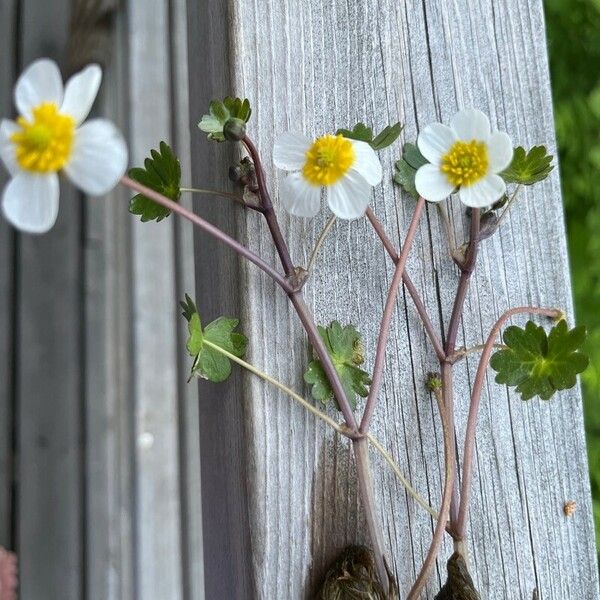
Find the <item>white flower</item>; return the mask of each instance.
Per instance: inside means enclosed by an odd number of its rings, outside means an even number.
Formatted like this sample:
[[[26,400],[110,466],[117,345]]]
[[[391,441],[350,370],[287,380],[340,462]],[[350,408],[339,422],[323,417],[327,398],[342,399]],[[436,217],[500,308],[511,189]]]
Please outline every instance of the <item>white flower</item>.
[[[459,199],[467,206],[478,208],[490,206],[502,197],[506,190],[506,184],[498,174],[510,164],[513,154],[511,138],[504,132],[491,132],[489,120],[485,114],[476,109],[466,109],[459,112],[451,119],[449,127],[440,123],[435,123],[428,126],[419,134],[417,144],[421,153],[430,163],[419,168],[416,174],[415,185],[418,193],[427,200],[437,202],[445,198],[458,188]]]
[[[286,210],[293,215],[304,217],[312,217],[319,211],[322,192],[323,192],[333,213],[342,219],[354,219],[363,215],[369,204],[372,187],[382,180],[382,167],[373,149],[366,143],[345,138],[340,135],[325,135],[312,142],[303,135],[287,132],[276,141],[273,153],[274,164],[279,168],[291,172],[283,181],[280,193],[281,202]]]
[[[16,107],[20,115],[16,122],[4,119],[0,124],[0,156],[12,178],[2,193],[2,209],[7,220],[17,228],[28,233],[44,233],[54,225],[58,214],[59,196],[59,183],[58,172],[63,171],[74,184],[86,193],[95,196],[104,194],[114,187],[125,172],[128,158],[127,147],[119,130],[110,122],[104,119],[93,119],[82,125],[90,111],[101,83],[102,73],[99,65],[92,65],[71,77],[64,88],[60,72],[56,64],[48,59],[40,59],[31,64],[18,79],[14,95]]]

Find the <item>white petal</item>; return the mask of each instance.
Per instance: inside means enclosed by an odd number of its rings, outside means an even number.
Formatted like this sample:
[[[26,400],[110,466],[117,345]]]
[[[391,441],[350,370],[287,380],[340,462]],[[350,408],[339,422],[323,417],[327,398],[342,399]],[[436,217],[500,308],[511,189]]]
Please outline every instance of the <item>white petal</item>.
[[[0,157],[5,165],[10,175],[15,175],[19,169],[16,158],[15,147],[14,143],[10,139],[11,135],[20,129],[16,123],[5,119],[0,122]]]
[[[78,126],[86,119],[91,109],[97,95],[102,79],[102,70],[98,65],[92,64],[74,75],[68,80],[65,88],[64,97],[60,112],[72,116]]]
[[[329,205],[333,213],[338,217],[344,219],[355,219],[363,216],[370,202],[372,186],[358,173],[351,170],[348,174],[341,179],[336,183],[326,188],[326,197]]]
[[[73,183],[87,194],[97,196],[105,194],[115,186],[126,170],[128,157],[127,147],[121,133],[113,123],[104,119],[93,119],[86,123],[75,132],[72,158],[64,169],[66,173]]]
[[[15,103],[18,110],[22,115],[28,118],[32,118],[32,109],[36,107],[43,102],[53,102],[60,108],[63,98],[63,85],[60,70],[54,61],[47,59],[39,59],[30,65],[20,76],[15,87]]]
[[[280,190],[280,200],[286,211],[293,215],[301,217],[311,217],[317,214],[320,207],[321,187],[312,185],[305,180],[301,173],[296,172],[288,175],[283,179]]]
[[[476,109],[463,109],[455,114],[451,120],[450,125],[456,134],[458,139],[465,141],[477,140],[487,142],[491,132],[489,119],[484,113]]]
[[[310,140],[304,135],[290,132],[285,132],[277,138],[274,145],[273,154],[273,161],[276,167],[288,171],[300,170],[304,165],[306,161],[306,153],[311,144]]]
[[[39,234],[44,233],[51,229],[57,219],[59,203],[59,182],[57,173],[45,174],[37,174],[25,172],[19,172],[7,185],[4,190],[2,202],[3,213],[8,221],[16,228],[27,233]]]
[[[419,195],[431,202],[438,202],[449,196],[454,191],[454,186],[441,171],[439,167],[431,164],[427,164],[418,169],[415,178],[415,186]]]
[[[491,135],[488,144],[488,149],[491,171],[497,173],[508,167],[511,162],[513,155],[513,151],[512,142],[508,134],[501,132],[496,132]]]
[[[434,123],[429,125],[419,134],[417,142],[418,147],[422,155],[431,163],[436,164],[440,164],[442,156],[447,153],[452,145],[457,139],[453,130],[449,127],[440,123]]]
[[[506,190],[506,185],[504,181],[500,176],[493,174],[489,174],[484,178],[477,182],[469,186],[462,186],[459,191],[459,195],[460,199],[464,204],[473,208],[481,208],[490,206],[502,197]]]
[[[357,172],[372,186],[378,185],[381,182],[383,173],[381,163],[376,153],[369,144],[361,141],[349,140],[352,144],[356,155],[356,160],[351,169]]]

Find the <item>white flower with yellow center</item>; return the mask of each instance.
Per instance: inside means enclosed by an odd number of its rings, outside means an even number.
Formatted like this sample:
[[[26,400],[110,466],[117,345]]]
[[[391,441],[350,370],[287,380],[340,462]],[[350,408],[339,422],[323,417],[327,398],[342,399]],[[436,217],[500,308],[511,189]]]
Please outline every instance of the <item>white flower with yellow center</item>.
[[[510,164],[513,154],[512,140],[506,133],[497,131],[492,132],[488,118],[483,112],[473,109],[465,109],[457,113],[451,120],[449,126],[439,123],[430,124],[418,136],[417,145],[422,155],[431,163],[420,167],[416,173],[415,184],[418,193],[428,201],[439,202],[457,190],[461,201],[466,205],[475,208],[489,207],[502,197],[506,190],[506,184],[498,174]]]
[[[323,192],[333,213],[342,219],[354,219],[363,215],[369,204],[372,188],[382,180],[382,168],[380,162],[371,146],[364,142],[348,139],[340,135],[325,135],[312,142],[303,135],[288,132],[279,137],[274,146],[273,157],[275,166],[290,173],[284,179],[281,187],[280,196],[284,208],[293,215],[304,217],[312,217],[318,213]]]
[[[101,83],[102,73],[99,66],[93,64],[71,77],[64,88],[60,72],[53,60],[41,59],[28,66],[17,82],[14,95],[16,107],[20,115],[16,121],[2,120],[0,124],[0,156],[12,178],[2,193],[2,209],[7,220],[17,228],[28,233],[44,233],[54,225],[58,214],[59,198],[59,172],[64,172],[73,183],[87,194],[98,196],[106,193],[114,187],[125,172],[128,158],[127,147],[119,130],[110,122],[104,119],[93,119],[82,125],[90,111]]]

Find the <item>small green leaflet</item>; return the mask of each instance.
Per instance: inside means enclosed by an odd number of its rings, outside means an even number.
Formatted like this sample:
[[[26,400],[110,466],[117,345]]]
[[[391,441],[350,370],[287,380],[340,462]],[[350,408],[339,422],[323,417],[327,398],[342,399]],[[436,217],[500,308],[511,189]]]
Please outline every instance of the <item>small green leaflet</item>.
[[[181,170],[179,162],[169,145],[162,141],[158,150],[151,150],[151,157],[144,160],[144,168],[133,168],[129,170],[129,177],[141,184],[177,202],[181,194],[180,190]],[[141,216],[143,222],[154,220],[158,222],[170,215],[170,210],[160,205],[140,193],[130,200],[129,209],[130,213]]]
[[[338,129],[336,134],[341,135],[347,138],[365,142],[369,144],[375,151],[379,151],[389,146],[397,140],[403,128],[399,121],[393,125],[386,126],[375,138],[372,129],[362,123],[358,123],[352,130],[346,129]]]
[[[507,183],[515,183],[525,185],[531,185],[545,179],[553,169],[552,161],[553,156],[548,154],[545,146],[534,146],[527,153],[524,148],[519,146],[515,148],[512,161],[508,168],[503,171],[500,175]]]
[[[341,326],[339,322],[333,321],[328,328],[319,326],[319,331],[334,365],[339,376],[347,398],[353,409],[356,407],[357,400],[356,395],[363,397],[368,395],[368,386],[372,383],[369,374],[357,366],[364,362],[364,352],[360,335],[353,325]],[[311,391],[313,398],[324,403],[333,398],[333,392],[320,360],[316,359],[309,363],[308,368],[304,375],[305,382],[312,386]]]
[[[213,100],[209,106],[209,114],[204,114],[198,125],[201,131],[207,133],[208,139],[223,142],[225,139],[223,132],[223,128],[226,122],[232,118],[239,119],[247,123],[251,115],[251,107],[248,99],[244,99],[227,97],[222,100]]]
[[[590,359],[579,350],[587,337],[584,325],[569,330],[565,320],[561,320],[547,335],[544,329],[531,321],[527,322],[525,329],[515,326],[510,326],[504,331],[503,339],[507,348],[497,351],[491,358],[490,365],[497,373],[495,381],[512,387],[516,385],[516,390],[521,396],[522,400],[528,400],[537,395],[544,400],[550,399],[556,391],[571,388],[576,385],[576,376],[587,368]]]
[[[217,383],[225,381],[231,373],[231,361],[221,350],[240,358],[245,354],[248,340],[243,334],[234,331],[239,324],[239,319],[220,317],[209,324],[203,329],[201,323],[199,315],[195,310],[195,305],[186,294],[186,302],[181,302],[183,309],[183,316],[189,321],[188,325],[189,335],[187,342],[188,353],[195,359],[192,368],[192,374]]]
[[[404,190],[417,200],[419,195],[415,186],[415,176],[418,169],[429,162],[424,158],[416,145],[411,143],[406,143],[403,148],[403,154],[401,159],[395,163],[395,167],[396,171],[394,177],[394,182],[401,186]]]

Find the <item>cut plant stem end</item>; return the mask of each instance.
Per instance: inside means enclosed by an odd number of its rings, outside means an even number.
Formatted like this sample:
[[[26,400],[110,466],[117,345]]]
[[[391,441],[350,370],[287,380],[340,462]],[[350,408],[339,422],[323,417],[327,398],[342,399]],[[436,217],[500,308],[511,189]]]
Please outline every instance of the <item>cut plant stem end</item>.
[[[468,348],[458,348],[452,356],[448,357],[448,362],[454,364],[469,355],[481,352],[486,348],[485,344],[481,344]],[[492,348],[501,349],[507,348],[504,344],[495,343]]]

